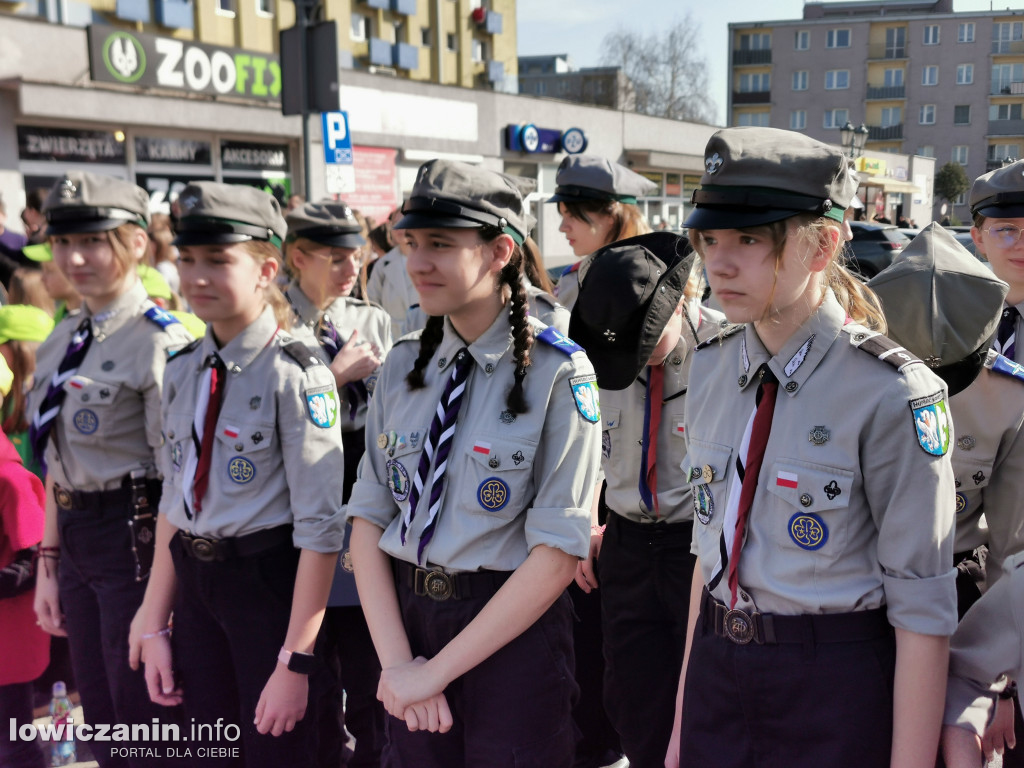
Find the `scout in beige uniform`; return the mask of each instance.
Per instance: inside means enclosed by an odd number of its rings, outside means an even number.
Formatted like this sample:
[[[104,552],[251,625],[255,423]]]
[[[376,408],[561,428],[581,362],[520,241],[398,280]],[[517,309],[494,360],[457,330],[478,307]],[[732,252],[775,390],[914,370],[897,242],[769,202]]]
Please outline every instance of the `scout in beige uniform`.
[[[142,673],[132,673],[127,664],[127,629],[143,595],[153,555],[153,513],[160,498],[161,480],[155,453],[161,445],[160,399],[167,352],[181,348],[192,339],[180,324],[149,301],[134,268],[145,252],[148,194],[129,182],[88,173],[70,174],[53,187],[46,201],[47,231],[55,262],[83,298],[82,309],[65,317],[38,350],[34,387],[30,397],[30,442],[46,470],[46,527],[36,593],[36,608],[41,626],[51,634],[68,635],[72,662],[86,717],[93,723],[133,723],[178,717],[149,702]],[[127,764],[127,760],[99,747],[95,756],[102,766]]]
[[[655,183],[616,163],[593,155],[570,155],[563,160],[557,173],[555,194],[546,202],[557,203],[562,220],[559,230],[565,235],[574,254],[579,260],[565,269],[558,281],[554,294],[560,303],[571,310],[575,302],[579,287],[579,272],[589,261],[592,254],[600,248],[615,241],[650,232],[650,227],[637,205],[637,198],[656,189]]]
[[[591,547],[598,566],[589,571],[590,559],[579,567],[576,581],[585,592],[600,586],[605,661],[604,702],[631,766],[661,768],[670,736],[688,613],[688,604],[695,557],[689,552],[694,520],[688,473],[683,470],[685,459],[683,411],[692,351],[699,337],[710,338],[720,330],[718,314],[700,307],[696,300],[697,280],[689,280],[694,257],[687,239],[666,231],[623,240],[598,251],[587,269],[573,313],[571,336],[586,348],[596,370],[602,394],[604,501],[607,517],[606,529],[594,526]]]
[[[366,412],[379,372],[380,363],[391,347],[391,320],[382,307],[350,296],[360,272],[362,238],[360,225],[344,201],[324,203],[305,203],[287,214],[288,234],[285,247],[287,261],[296,277],[284,292],[299,322],[318,338],[320,355],[333,372],[341,400],[338,419],[342,433],[345,460],[343,503],[347,503],[364,450]],[[384,709],[376,697],[380,668],[358,599],[350,558],[344,554],[335,569],[327,610],[315,651],[331,672],[331,684],[318,703],[320,713],[316,754],[319,766],[336,768],[340,764],[347,739],[346,725],[357,741],[351,764],[378,765],[384,740]]]
[[[957,624],[953,561],[954,486],[949,454],[954,437],[943,383],[927,366],[871,327],[884,327],[876,299],[838,264],[843,209],[849,204],[844,157],[835,149],[797,133],[765,128],[736,128],[715,133],[705,151],[705,172],[687,226],[727,320],[746,324],[697,349],[692,367],[685,424],[695,517],[694,550],[697,556],[681,705],[680,761],[695,765],[751,765],[768,753],[776,764],[791,766],[933,766],[944,683],[933,671],[946,665],[949,636]]]
[[[392,337],[396,339],[408,332],[418,330],[426,320],[425,316],[415,311],[419,303],[418,295],[407,272],[407,257],[404,251],[403,234],[399,232],[393,236],[399,244],[378,260],[367,282],[366,297],[383,307],[391,318],[392,324]]]
[[[409,270],[430,320],[421,334],[397,342],[384,365],[367,421],[368,447],[347,512],[353,520],[352,550],[361,600],[383,667],[380,694],[392,718],[384,765],[423,768],[563,766],[571,763],[575,737],[569,713],[576,690],[572,677],[571,620],[566,588],[588,547],[589,511],[599,464],[600,414],[593,370],[579,346],[528,318],[520,280],[521,244],[526,234],[524,207],[513,182],[502,175],[463,164],[437,160],[423,165],[400,224],[411,243]]]
[[[290,335],[291,311],[273,286],[285,224],[276,201],[264,192],[248,187],[199,182],[187,186],[179,199],[183,212],[176,239],[183,292],[194,310],[208,325],[206,336],[169,361],[165,382],[163,467],[170,486],[162,499],[157,559],[146,598],[133,625],[133,655],[141,648],[151,697],[161,703],[183,700],[187,715],[198,723],[235,722],[240,728],[243,766],[311,765],[313,759],[309,731],[316,712],[309,706],[307,677],[314,669],[312,652],[342,540],[342,453],[337,391],[332,374],[309,345],[316,343],[301,326]],[[168,628],[173,607],[173,636]]]

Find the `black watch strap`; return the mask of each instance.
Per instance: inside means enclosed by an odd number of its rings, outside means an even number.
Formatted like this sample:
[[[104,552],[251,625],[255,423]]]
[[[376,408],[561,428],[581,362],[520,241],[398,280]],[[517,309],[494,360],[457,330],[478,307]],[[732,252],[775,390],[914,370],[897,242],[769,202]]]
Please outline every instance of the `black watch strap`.
[[[308,675],[312,673],[315,663],[315,656],[311,654],[289,651],[284,648],[282,648],[278,656],[278,661],[285,664],[288,670],[299,674]]]

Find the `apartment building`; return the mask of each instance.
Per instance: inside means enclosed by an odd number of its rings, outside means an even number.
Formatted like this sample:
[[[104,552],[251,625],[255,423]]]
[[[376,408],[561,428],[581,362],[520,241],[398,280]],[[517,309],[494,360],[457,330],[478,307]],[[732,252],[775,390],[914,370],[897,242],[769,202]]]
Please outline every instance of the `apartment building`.
[[[518,77],[519,93],[528,95],[607,107],[622,110],[632,110],[636,104],[631,81],[619,66],[575,68],[568,54],[551,55],[521,56],[518,60]]]
[[[807,3],[801,19],[730,24],[729,125],[766,125],[797,130],[830,143],[840,144],[840,128],[848,122],[868,127],[865,153],[874,157],[888,153],[934,157],[938,168],[950,160],[962,164],[970,180],[996,167],[1007,157],[1020,158],[1024,140],[1024,10],[954,13],[952,0],[877,0],[873,2]],[[883,171],[877,185],[890,195],[913,194],[915,185],[905,174],[887,175]],[[962,221],[970,220],[965,195],[948,212]],[[869,163],[862,173],[878,172],[880,165]]]

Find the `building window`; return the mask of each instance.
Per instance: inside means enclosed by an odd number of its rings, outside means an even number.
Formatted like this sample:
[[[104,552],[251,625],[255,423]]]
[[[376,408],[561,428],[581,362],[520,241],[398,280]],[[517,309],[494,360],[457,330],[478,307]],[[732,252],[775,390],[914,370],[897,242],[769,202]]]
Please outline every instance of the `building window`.
[[[973,63],[959,64],[956,71],[956,83],[959,85],[973,84]]]
[[[885,128],[895,126],[901,124],[902,120],[902,107],[888,107],[881,110],[881,127]]]
[[[739,37],[739,46],[740,50],[769,50],[771,47],[771,35],[767,33],[752,33],[750,34],[741,34]]]
[[[849,70],[830,70],[825,72],[825,90],[836,90],[849,88]]]
[[[740,113],[737,117],[737,126],[748,126],[769,127],[770,112],[749,112],[747,113]]]
[[[1006,159],[1016,160],[1020,158],[1020,144],[995,144],[988,147],[988,161],[1002,161]]]
[[[826,34],[826,48],[843,48],[850,47],[851,33],[850,29],[829,29]]]
[[[542,80],[537,82],[536,89],[536,93],[539,95],[546,95],[546,82]]]
[[[482,62],[485,58],[485,46],[483,41],[476,39],[472,39],[472,60],[475,62]]]
[[[1003,104],[990,106],[989,115],[989,120],[1020,120],[1022,116],[1022,104]]]
[[[952,150],[952,161],[966,166],[968,162],[968,151],[969,149],[968,145],[955,145]]]
[[[927,25],[924,27],[923,44],[927,46],[930,45],[938,45],[940,40],[940,29],[939,25]]]
[[[970,119],[971,105],[956,105],[954,108],[954,125],[966,125],[970,124]]]
[[[430,27],[421,27],[421,47],[430,47],[432,43],[432,35]]]
[[[968,204],[968,193],[965,191],[960,194],[953,202],[953,206],[964,206]]]
[[[923,105],[920,107],[919,118],[919,123],[922,125],[931,125],[935,123],[935,114],[936,110],[935,105]]]
[[[849,118],[847,109],[832,109],[825,111],[824,116],[823,127],[827,129],[836,129],[841,127],[847,122]]]
[[[938,74],[939,70],[937,65],[932,65],[926,66],[922,69],[922,86],[934,86],[938,84]]]
[[[920,156],[935,158],[935,147],[931,145],[926,145],[918,148],[916,154]]]
[[[799,30],[795,32],[795,50],[809,50],[810,46],[810,30]]]
[[[740,78],[740,86],[739,91],[743,93],[766,92],[770,90],[770,73],[760,73],[758,74],[743,74]]]
[[[904,85],[904,68],[898,68],[886,69],[884,72],[884,83],[885,87],[900,87]]]
[[[256,9],[259,14],[265,16],[274,16],[274,0],[256,0]]]
[[[235,0],[218,0],[217,5],[217,9],[218,13],[226,15],[234,16],[236,8],[235,4]]]
[[[806,110],[796,110],[791,112],[790,121],[790,130],[804,130],[806,127]]]
[[[364,42],[369,36],[369,29],[370,21],[367,17],[357,13],[352,13],[350,25],[350,40],[358,42]]]
[[[809,75],[809,71],[797,71],[793,73],[792,84],[792,90],[797,91],[806,90],[808,89]]]
[[[1021,83],[1024,79],[1024,63],[1019,63],[1015,64],[1006,64],[993,66],[992,71],[992,94],[1007,94],[1011,93],[1011,86],[1016,83]]]
[[[449,33],[446,37],[446,44],[447,50],[453,52],[457,52],[458,48],[458,44],[457,35],[453,33]]]
[[[1005,22],[993,24],[993,39],[991,52],[995,54],[1006,53],[1012,53],[1013,42],[1020,42],[1024,37],[1024,23],[1018,22]]]
[[[975,39],[975,22],[963,22],[958,25],[958,43],[973,43]]]
[[[885,44],[885,58],[901,58],[905,57],[906,53],[905,45],[906,41],[906,27],[890,27],[885,30],[886,41]]]

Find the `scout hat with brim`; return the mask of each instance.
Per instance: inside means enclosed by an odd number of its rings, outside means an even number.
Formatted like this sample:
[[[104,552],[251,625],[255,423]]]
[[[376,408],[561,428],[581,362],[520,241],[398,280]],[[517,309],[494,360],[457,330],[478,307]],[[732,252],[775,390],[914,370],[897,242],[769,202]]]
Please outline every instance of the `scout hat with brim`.
[[[694,259],[694,254],[686,237],[663,231],[641,235],[616,242],[597,251],[587,267],[581,270],[579,293],[571,315],[569,336],[586,350],[596,372],[599,388],[622,390],[632,383],[647,364],[669,320],[680,302]]]
[[[657,190],[657,184],[619,164],[598,156],[586,155],[570,155],[562,161],[557,171],[555,194],[545,202],[579,202],[591,200],[615,201],[636,205],[639,197]]]
[[[948,230],[934,222],[919,232],[890,265],[867,283],[881,301],[886,319],[888,336],[925,362],[946,382],[951,396],[965,389],[980,373],[997,330],[1008,286],[959,243]]]
[[[306,203],[294,209],[287,214],[288,241],[304,238],[328,247],[357,248],[365,244],[360,224],[353,214],[352,209],[342,201],[318,203]]]
[[[43,203],[43,212],[47,221],[46,236],[109,231],[125,224],[134,224],[146,229],[149,221],[149,196],[143,189],[123,179],[87,172],[69,172],[52,187]]]
[[[987,173],[977,178],[972,187],[969,201],[971,214],[994,218],[1017,218],[1024,217],[1024,159]]]
[[[691,200],[694,209],[684,223],[685,227],[696,229],[735,229],[764,225],[805,213],[828,217],[841,222],[855,190],[848,180],[847,160],[840,151],[829,145],[793,131],[759,127],[725,128],[712,136],[705,150],[704,172],[700,187],[694,191]]]
[[[180,246],[230,244],[253,240],[269,242],[277,247],[282,245],[287,229],[278,201],[271,195],[254,187],[205,181],[191,182],[181,193],[177,199],[180,215],[173,245]]]
[[[402,208],[403,217],[395,224],[394,229],[469,228],[495,227],[511,237],[521,246],[530,232],[533,220],[525,211],[524,197],[536,186],[534,181],[511,176],[460,162],[444,160],[431,160],[420,167],[411,195]]]
[[[33,305],[2,305],[0,309],[0,345],[10,341],[42,342],[47,338],[54,326],[54,322],[51,316],[43,310]]]

